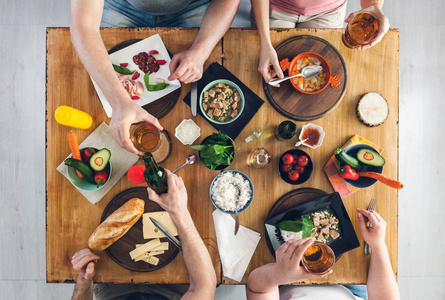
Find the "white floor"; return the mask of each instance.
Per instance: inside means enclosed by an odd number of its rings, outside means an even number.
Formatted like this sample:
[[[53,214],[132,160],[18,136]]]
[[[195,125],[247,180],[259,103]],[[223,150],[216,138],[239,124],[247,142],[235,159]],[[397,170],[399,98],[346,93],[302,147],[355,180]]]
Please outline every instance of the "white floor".
[[[69,1],[41,0],[12,1],[0,0],[0,95],[2,107],[0,111],[0,230],[0,299],[69,299],[73,288],[73,284],[47,284],[45,270],[45,74],[45,27],[69,27]],[[442,254],[445,247],[445,236],[442,222],[445,209],[445,197],[440,194],[441,186],[445,181],[443,148],[445,144],[443,136],[445,105],[442,94],[445,77],[442,72],[445,67],[442,53],[445,48],[445,22],[443,18],[445,0],[408,1],[387,1],[384,8],[393,28],[400,28],[400,165],[399,174],[406,187],[399,193],[399,285],[403,299],[445,299],[445,261]],[[222,286],[217,289],[217,299],[245,299],[243,286],[230,287]],[[250,26],[248,19],[249,0],[242,0],[242,6],[235,23],[236,27]],[[349,0],[348,12],[359,9],[359,0]]]

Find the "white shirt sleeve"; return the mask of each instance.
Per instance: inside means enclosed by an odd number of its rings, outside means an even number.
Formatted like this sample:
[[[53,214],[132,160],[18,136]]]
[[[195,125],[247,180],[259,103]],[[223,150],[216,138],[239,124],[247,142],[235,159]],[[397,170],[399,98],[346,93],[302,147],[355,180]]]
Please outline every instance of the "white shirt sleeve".
[[[334,300],[364,300],[361,298],[356,296],[349,290],[345,287],[341,285],[318,285],[304,286],[293,285],[289,286],[280,286],[280,300],[321,300],[325,299]]]

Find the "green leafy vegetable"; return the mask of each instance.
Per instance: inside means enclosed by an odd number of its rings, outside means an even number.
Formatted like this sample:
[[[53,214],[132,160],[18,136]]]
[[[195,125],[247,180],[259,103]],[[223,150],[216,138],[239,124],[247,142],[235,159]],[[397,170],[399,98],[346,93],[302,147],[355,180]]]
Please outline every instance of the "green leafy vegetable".
[[[113,67],[116,72],[122,74],[126,75],[130,75],[134,73],[136,71],[132,71],[127,68],[122,66],[118,66],[113,64]]]
[[[313,224],[312,220],[308,217],[307,216],[303,216],[300,221],[288,220],[280,222],[278,225],[279,228],[286,231],[297,232],[303,231],[301,232],[303,232],[302,236],[303,238],[310,237],[310,236],[312,232]]]
[[[167,83],[160,83],[153,85],[149,83],[149,78],[150,72],[147,72],[144,76],[144,82],[146,87],[148,91],[152,92],[155,91],[159,91],[164,89],[170,85]]]
[[[233,140],[229,136],[221,132],[217,133],[213,133],[206,141],[205,144],[193,146],[190,147],[194,149],[200,151],[200,155],[201,161],[205,166],[213,170],[220,165],[225,165],[227,166],[231,164],[235,150],[234,151]]]

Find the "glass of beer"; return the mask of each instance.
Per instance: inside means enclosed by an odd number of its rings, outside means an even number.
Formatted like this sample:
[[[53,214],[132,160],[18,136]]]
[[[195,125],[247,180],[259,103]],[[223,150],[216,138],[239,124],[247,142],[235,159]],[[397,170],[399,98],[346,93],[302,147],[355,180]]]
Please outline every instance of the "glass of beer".
[[[358,48],[360,46],[366,45],[370,43],[376,39],[379,34],[381,30],[380,23],[375,14],[369,11],[364,12],[360,12],[355,14],[353,18],[348,24],[344,30],[342,35],[342,39],[345,46],[352,49]]]
[[[335,263],[335,255],[333,251],[330,247],[323,243],[316,240],[305,252],[302,259],[302,263],[305,269],[309,272],[315,275],[323,275],[329,272],[333,267]]]
[[[157,150],[161,145],[161,133],[157,127],[150,123],[144,122],[132,124],[130,128],[130,137],[136,149],[141,152],[153,152]]]

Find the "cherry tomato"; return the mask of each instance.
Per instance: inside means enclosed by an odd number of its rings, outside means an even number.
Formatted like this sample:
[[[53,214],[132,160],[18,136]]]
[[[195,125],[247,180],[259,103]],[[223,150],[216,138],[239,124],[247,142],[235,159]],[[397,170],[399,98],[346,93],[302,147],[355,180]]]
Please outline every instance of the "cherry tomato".
[[[294,159],[292,155],[288,153],[289,154],[285,154],[282,158],[283,163],[287,165],[291,165],[294,161]]]
[[[283,163],[281,166],[281,171],[286,174],[290,172],[292,170],[292,166],[291,165],[287,165]]]
[[[298,155],[294,154],[292,155],[294,159],[294,163],[296,163],[298,160]]]
[[[293,171],[294,169],[297,173],[302,174],[304,173],[305,169],[304,167],[296,165],[294,165],[293,167]]]
[[[289,180],[294,181],[298,180],[299,177],[299,173],[293,170],[292,171],[288,173],[288,176]]]
[[[308,163],[309,161],[307,156],[303,155],[301,157],[300,155],[297,162],[298,166],[305,167]]]

